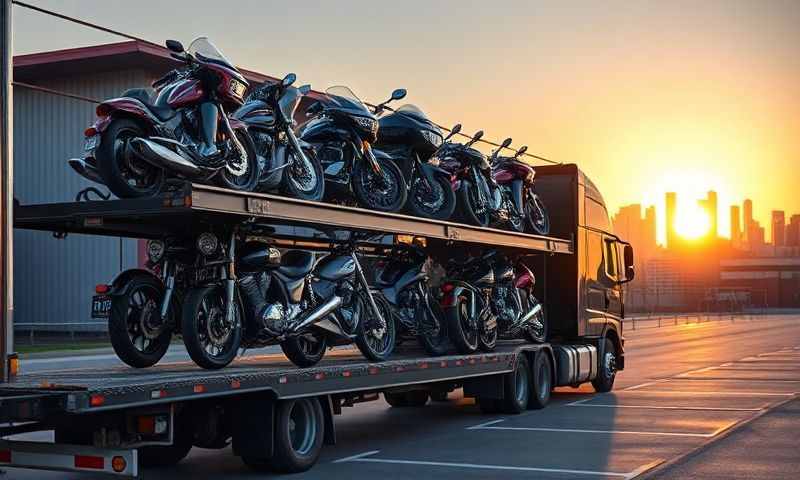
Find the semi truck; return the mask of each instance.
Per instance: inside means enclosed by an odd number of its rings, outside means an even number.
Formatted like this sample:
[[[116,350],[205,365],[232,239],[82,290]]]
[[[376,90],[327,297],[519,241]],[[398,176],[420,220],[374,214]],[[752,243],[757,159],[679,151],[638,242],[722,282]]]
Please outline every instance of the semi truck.
[[[597,392],[611,391],[616,374],[625,367],[622,319],[626,311],[622,285],[634,278],[632,246],[613,234],[602,195],[588,177],[574,164],[536,167],[537,189],[551,215],[551,235],[539,236],[322,203],[302,201],[264,194],[235,192],[208,186],[187,184],[154,198],[24,205],[15,207],[15,227],[52,232],[56,235],[83,234],[157,239],[174,231],[200,231],[208,223],[232,228],[244,221],[274,225],[274,243],[295,248],[322,248],[314,231],[331,230],[375,232],[397,242],[403,235],[421,238],[433,259],[443,259],[478,249],[495,248],[522,256],[537,276],[535,295],[542,301],[550,331],[547,344],[501,341],[494,351],[465,355],[426,356],[422,350],[400,346],[389,361],[373,363],[347,349],[334,351],[315,367],[299,369],[278,354],[249,357],[218,371],[203,370],[189,363],[163,363],[147,369],[116,367],[26,373],[23,360],[20,373],[0,387],[0,466],[104,473],[137,478],[143,467],[174,464],[184,459],[193,446],[222,449],[232,444],[232,451],[253,469],[296,472],[313,467],[323,446],[336,443],[335,416],[347,407],[382,398],[394,408],[420,406],[457,388],[474,398],[483,412],[513,414],[547,405],[553,388],[591,382]],[[54,430],[54,442],[34,442],[16,439],[20,433]]]

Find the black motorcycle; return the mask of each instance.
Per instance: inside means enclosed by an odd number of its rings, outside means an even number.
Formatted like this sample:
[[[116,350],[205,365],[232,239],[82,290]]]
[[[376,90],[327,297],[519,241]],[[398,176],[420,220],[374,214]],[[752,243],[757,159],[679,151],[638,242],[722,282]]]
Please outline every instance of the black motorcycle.
[[[450,173],[438,167],[438,158],[432,156],[443,143],[442,130],[436,125],[416,106],[407,104],[379,119],[378,139],[376,146],[390,155],[400,166],[408,187],[408,207],[414,215],[433,219],[446,220],[450,218],[456,206],[456,195],[451,186]],[[376,116],[381,114],[384,110],[382,105],[375,109]]]
[[[493,267],[495,281],[490,298],[491,309],[497,319],[500,338],[518,338],[522,337],[533,343],[542,343],[546,341],[548,332],[548,327],[542,306],[534,295],[535,277],[531,270],[521,261],[514,262],[506,256],[494,251],[490,251],[482,258]]]
[[[436,298],[431,294],[428,284],[429,279],[426,266],[429,256],[418,246],[401,244],[391,249],[387,256],[377,263],[377,269],[375,275],[375,285],[391,306],[392,318],[400,327],[400,336],[415,337],[428,354],[436,356],[447,353],[449,340],[442,310]]]
[[[235,231],[227,242],[207,248],[209,263],[217,265],[217,275],[188,293],[183,307],[182,324],[183,339],[191,358],[203,368],[216,369],[224,367],[234,359],[240,347],[257,348],[278,343],[291,361],[301,367],[310,367],[321,360],[328,346],[355,343],[364,356],[373,361],[386,360],[393,350],[395,342],[395,329],[387,307],[375,299],[367,283],[356,254],[358,235],[352,235],[348,241],[333,248],[331,253],[315,264],[312,252],[293,250],[281,255],[280,251],[260,242],[238,240]],[[237,247],[241,243],[241,253]]]
[[[467,143],[461,144],[454,142],[444,142],[435,155],[440,167],[451,175],[452,187],[457,193],[457,206],[456,217],[459,221],[484,227],[490,224],[490,213],[488,209],[488,202],[472,197],[481,194],[488,198],[489,194],[488,189],[473,187],[477,185],[486,185],[485,179],[481,172],[490,169],[491,166],[486,156],[472,146],[482,138],[484,131],[477,131]]]
[[[254,143],[260,169],[260,175],[256,189],[263,192],[281,190],[291,197],[316,201],[322,200],[324,193],[324,181],[323,172],[312,147],[296,137],[293,128],[295,111],[301,100],[310,90],[310,86],[292,87],[297,77],[291,72],[280,82],[262,84],[251,91],[245,99],[245,104],[232,114],[232,118],[243,121]]]
[[[338,86],[327,89],[327,99],[313,104],[307,109],[306,114],[313,117],[300,128],[300,138],[313,145],[318,158],[323,166],[326,183],[326,192],[331,199],[349,198],[353,193],[359,205],[372,210],[397,212],[404,206],[407,195],[406,183],[399,168],[386,153],[373,149],[371,145],[377,140],[379,125],[377,118],[348,87]],[[393,92],[392,101],[405,97],[405,90],[399,89]]]

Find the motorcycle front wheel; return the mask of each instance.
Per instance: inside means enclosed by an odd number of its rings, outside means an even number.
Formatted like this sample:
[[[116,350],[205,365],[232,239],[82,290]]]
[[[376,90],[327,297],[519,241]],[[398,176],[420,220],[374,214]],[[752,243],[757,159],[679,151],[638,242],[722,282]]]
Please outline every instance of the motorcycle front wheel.
[[[228,155],[228,159],[217,176],[220,186],[234,190],[241,191],[254,191],[258,183],[260,175],[260,169],[257,156],[253,142],[249,135],[244,131],[237,130],[235,134],[244,151],[240,153],[236,146],[231,142],[231,150]],[[231,170],[237,168],[244,170],[238,173]],[[234,159],[236,155],[244,155],[244,158]],[[235,167],[231,166],[231,162],[235,162]]]
[[[444,309],[449,336],[458,353],[463,354],[468,354],[473,353],[478,349],[479,339],[479,330],[470,317],[468,301],[466,297],[461,296],[456,299],[456,304]]]
[[[313,149],[308,148],[303,150],[309,162],[304,162],[290,147],[289,152],[288,165],[285,170],[284,185],[285,192],[291,197],[305,200],[316,201],[320,201],[324,198],[325,185],[323,169]]]
[[[408,199],[408,205],[413,215],[421,217],[442,220],[448,220],[452,215],[455,209],[456,203],[456,196],[451,186],[449,179],[440,175],[434,176],[434,183],[430,184],[424,176],[419,175],[412,179]]]
[[[397,212],[401,210],[406,202],[407,194],[406,182],[400,170],[395,163],[387,159],[381,158],[377,160],[381,170],[380,174],[374,171],[367,160],[358,160],[352,174],[352,184],[356,198],[360,205],[368,209],[387,212]]]
[[[95,157],[98,170],[103,181],[110,191],[119,198],[133,198],[153,196],[161,191],[164,185],[166,176],[164,170],[150,164],[138,157],[129,146],[129,142],[134,138],[147,136],[145,128],[139,123],[129,118],[114,118],[101,135],[100,143],[95,152]]]
[[[461,220],[469,224],[485,227],[489,226],[490,218],[489,213],[487,208],[480,208],[477,187],[468,181],[463,181],[458,191],[458,202],[459,216]]]
[[[525,218],[526,222],[534,234],[545,235],[549,234],[550,228],[550,222],[549,215],[546,208],[538,195],[534,193],[527,197],[525,208]]]
[[[285,341],[280,344],[282,351],[292,363],[302,368],[306,368],[316,365],[323,357],[327,348],[327,337],[323,334],[311,330],[300,335],[287,338]]]
[[[160,282],[150,276],[139,275],[131,278],[124,289],[124,293],[112,296],[112,305],[108,322],[109,334],[113,349],[119,358],[128,365],[135,368],[146,368],[156,364],[165,354],[170,344],[172,331],[169,327],[171,317],[174,313],[174,308],[168,309],[168,318],[162,323],[160,316],[161,303],[164,295],[163,287]]]
[[[242,310],[237,301],[234,305],[232,324],[227,324],[225,317],[226,307],[224,287],[219,286],[209,286],[192,289],[186,297],[183,308],[182,321],[182,331],[184,343],[190,356],[195,363],[203,368],[210,369],[218,369],[224,367],[233,361],[237,354],[242,340]]]
[[[358,324],[356,332],[356,345],[363,355],[370,361],[386,361],[393,351],[396,343],[396,325],[388,302],[379,295],[375,294],[374,299],[385,323],[380,323],[364,295],[357,294],[353,296],[353,302],[360,302],[359,306],[353,310],[362,316],[357,320]]]
[[[523,333],[526,340],[532,343],[543,343],[547,340],[548,330],[548,324],[545,316],[544,311],[540,310],[531,320],[529,324],[524,328]],[[536,305],[534,303],[531,307]]]
[[[422,305],[417,312],[418,317],[417,322],[418,338],[421,345],[428,354],[434,356],[440,356],[447,353],[449,346],[449,339],[446,320],[440,304],[431,299],[430,309]]]

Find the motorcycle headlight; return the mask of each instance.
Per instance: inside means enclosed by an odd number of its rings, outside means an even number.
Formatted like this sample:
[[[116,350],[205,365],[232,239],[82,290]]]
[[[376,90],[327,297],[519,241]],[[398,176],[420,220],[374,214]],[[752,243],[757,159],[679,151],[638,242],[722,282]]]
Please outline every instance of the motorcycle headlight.
[[[150,262],[154,264],[159,263],[163,257],[165,252],[165,243],[160,240],[149,240],[147,243],[147,255]]]
[[[197,247],[200,252],[205,256],[209,256],[216,252],[218,245],[218,241],[217,237],[213,234],[208,232],[204,232],[198,237],[197,242]]]
[[[442,143],[442,136],[435,132],[427,130],[420,130],[424,138],[435,147],[439,147]]]
[[[368,131],[373,132],[377,132],[378,127],[378,123],[375,119],[367,117],[358,116],[354,116],[353,118],[357,125],[361,128]]]

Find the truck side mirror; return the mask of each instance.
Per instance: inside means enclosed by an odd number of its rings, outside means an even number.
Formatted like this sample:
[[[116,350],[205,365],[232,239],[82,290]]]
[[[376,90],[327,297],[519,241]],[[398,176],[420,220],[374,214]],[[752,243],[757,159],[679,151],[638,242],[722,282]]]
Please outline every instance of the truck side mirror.
[[[623,252],[624,266],[625,277],[622,283],[626,283],[632,281],[635,277],[634,256],[633,247],[629,244],[625,244]]]

